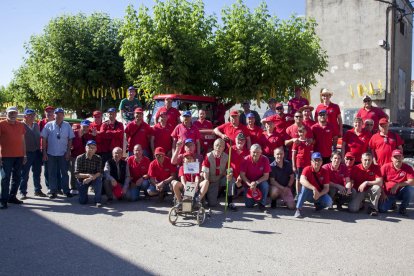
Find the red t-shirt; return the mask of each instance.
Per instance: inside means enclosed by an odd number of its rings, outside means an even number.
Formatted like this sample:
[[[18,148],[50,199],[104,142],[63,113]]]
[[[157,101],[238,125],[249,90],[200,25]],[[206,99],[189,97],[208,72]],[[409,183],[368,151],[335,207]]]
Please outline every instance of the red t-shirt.
[[[213,129],[213,125],[211,121],[205,119],[202,123],[200,120],[198,120],[194,122],[193,121],[193,125],[197,127],[197,128],[201,130],[202,129]]]
[[[175,173],[175,168],[171,163],[171,159],[165,156],[164,159],[162,166],[156,159],[152,161],[151,162],[149,166],[148,173],[149,176],[156,179],[159,182],[164,180],[168,178],[174,173]]]
[[[162,112],[166,112],[167,120],[167,124],[169,124],[175,127],[178,124],[181,114],[176,108],[172,107],[169,109],[168,109],[164,106],[162,107],[160,107],[157,112],[155,117],[155,121],[158,122],[158,118],[160,117],[160,113]]]
[[[270,165],[268,158],[262,155],[260,156],[258,161],[255,163],[250,155],[247,155],[243,160],[240,166],[240,172],[244,172],[246,176],[249,181],[255,181],[262,177],[265,173],[270,173],[271,170]]]
[[[229,122],[221,125],[217,128],[220,132],[227,136],[231,141],[232,145],[234,145],[236,140],[236,136],[240,133],[243,133],[247,139],[248,136],[250,138],[249,133],[246,126],[240,123],[239,124],[237,127],[233,126],[233,124]]]
[[[312,131],[315,139],[314,150],[316,152],[320,152],[323,157],[330,157],[332,152],[333,138],[335,136],[331,125],[328,122],[325,126],[321,126],[319,123],[312,126]]]
[[[101,152],[111,152],[115,147],[119,147],[122,148],[123,146],[124,132],[124,127],[122,123],[117,121],[116,120],[113,124],[109,121],[107,121],[102,124],[100,129],[101,135]]]
[[[379,120],[382,118],[388,118],[387,114],[380,108],[378,107],[373,107],[369,110],[364,109],[366,108],[361,108],[358,112],[356,116],[357,117],[361,117],[363,120],[364,121],[367,119],[372,119],[374,123],[373,132],[375,133],[378,129],[379,124]]]
[[[95,140],[97,144],[97,153],[101,153],[104,151],[100,148],[102,148],[102,134],[100,131],[102,124],[102,123],[99,124],[95,122],[91,122],[90,125],[89,129],[92,134],[92,132],[95,128],[96,130],[96,136],[92,136],[94,137],[93,140]]]
[[[282,115],[276,114],[269,117],[273,122],[275,127],[275,128],[277,132],[285,132],[287,127],[289,126],[286,120],[286,116],[284,114]]]
[[[248,151],[245,147],[242,151],[239,152],[237,149],[236,145],[233,145],[232,148],[230,159],[230,163],[231,167],[233,170],[233,174],[234,178],[237,178],[239,176],[240,172],[240,166],[245,157],[249,155],[249,149]],[[229,154],[229,152],[227,149],[226,153]]]
[[[215,158],[215,165],[216,169],[215,174],[216,176],[220,175],[220,165],[221,157],[217,158]],[[204,161],[203,159],[202,165],[203,167],[210,168],[210,162],[207,155],[206,157],[205,155]]]
[[[371,138],[369,142],[369,146],[374,152],[376,158],[377,164],[381,166],[387,163],[391,162],[392,151],[396,149],[398,146],[403,145],[403,141],[398,134],[392,132],[388,132],[387,136],[384,136],[379,133],[374,134]]]
[[[172,140],[171,133],[173,132],[174,128],[171,124],[167,123],[165,127],[162,127],[160,123],[156,123],[152,128],[152,134],[154,137],[154,148],[161,147],[163,147],[166,153],[167,153],[172,150]]]
[[[308,143],[305,141],[300,141],[300,143],[299,144],[293,143],[292,150],[292,152],[296,152],[296,160],[294,160],[296,165],[296,168],[303,168],[307,166],[310,166],[311,162],[311,155],[313,151],[313,144]]]
[[[259,144],[261,145],[263,152],[264,155],[269,156],[273,156],[274,154],[274,149],[283,146],[286,139],[286,134],[282,133],[278,133],[275,129],[272,134],[268,134],[264,131],[263,134],[260,138]]]
[[[319,117],[318,116],[319,111],[324,110],[328,111],[327,112],[327,122],[330,123],[334,132],[334,136],[338,136],[339,134],[339,128],[338,117],[341,113],[340,109],[338,105],[331,102],[327,107],[323,103],[318,105],[315,111],[315,118]]]
[[[394,166],[392,162],[388,163],[387,163],[381,167],[381,173],[383,176],[384,183],[385,189],[386,194],[389,195],[390,194],[390,190],[397,184],[395,183],[400,183],[406,181],[410,179],[414,179],[414,172],[412,167],[404,163],[402,164],[401,168],[397,170]],[[397,189],[397,193],[399,192],[401,188]]]
[[[140,144],[143,150],[150,151],[150,147],[149,142],[150,138],[153,134],[152,133],[152,129],[147,123],[143,122],[140,123],[140,125],[137,125],[136,121],[131,121],[133,122],[128,123],[125,129],[125,133],[127,138],[128,144],[128,151],[132,152],[133,148],[136,144]]]
[[[345,178],[349,177],[348,169],[347,168],[344,164],[340,164],[338,168],[338,170],[334,170],[332,163],[329,163],[322,166],[322,167],[328,171],[329,173],[330,182],[341,185],[345,186]]]
[[[330,183],[329,172],[325,169],[321,167],[319,171],[315,172],[312,166],[308,166],[303,169],[302,174],[310,183],[312,185],[317,188],[318,191],[321,192],[323,188],[323,186]],[[319,184],[315,177],[315,174],[318,179],[319,179]]]
[[[150,159],[145,156],[142,156],[141,160],[138,162],[136,161],[135,156],[132,156],[128,157],[127,162],[129,169],[130,173],[130,177],[131,177],[133,182],[135,182],[142,177],[147,174],[149,169],[150,163]]]
[[[356,162],[360,162],[361,161],[361,157],[363,153],[367,152],[369,144],[369,141],[372,135],[371,133],[363,129],[359,135],[356,134],[354,129],[351,129],[346,132],[343,137],[343,141],[346,142],[346,147],[345,152],[352,152],[355,157]]]
[[[305,98],[303,97],[295,98],[297,97],[290,99],[288,102],[288,107],[290,107],[291,114],[293,114],[302,107],[306,105],[309,105],[309,101]]]
[[[362,183],[366,181],[375,181],[377,177],[378,178],[382,178],[381,170],[379,166],[372,163],[370,167],[368,169],[364,169],[363,165],[361,164],[356,165],[351,168],[351,171],[350,176],[353,181],[353,187],[356,191]],[[367,186],[364,191],[368,190],[369,187]]]
[[[251,144],[254,144],[259,143],[260,139],[261,134],[262,136],[263,130],[261,127],[254,125],[253,129],[251,129],[248,127],[246,127],[249,134],[251,140]]]

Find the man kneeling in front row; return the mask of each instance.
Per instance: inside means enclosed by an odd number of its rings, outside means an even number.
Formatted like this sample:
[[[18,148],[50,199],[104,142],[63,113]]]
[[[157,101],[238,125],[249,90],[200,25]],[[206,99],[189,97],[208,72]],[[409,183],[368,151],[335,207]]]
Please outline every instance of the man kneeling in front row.
[[[86,153],[79,155],[76,159],[75,164],[75,168],[74,173],[77,180],[77,186],[79,193],[79,204],[87,204],[88,200],[88,190],[89,186],[93,186],[95,194],[95,201],[96,207],[101,207],[101,198],[102,184],[101,169],[102,167],[101,162],[101,157],[95,154],[97,149],[96,142],[93,140],[89,140],[86,144],[85,149]]]
[[[302,185],[302,189],[299,195],[296,207],[297,209],[294,216],[298,218],[304,217],[302,215],[302,208],[305,201],[311,202],[315,204],[315,210],[318,211],[324,208],[332,206],[332,198],[328,195],[329,189],[329,185],[330,181],[329,177],[329,173],[326,169],[322,168],[322,155],[318,152],[314,152],[311,157],[311,166],[304,167],[302,174],[300,178],[300,182]]]

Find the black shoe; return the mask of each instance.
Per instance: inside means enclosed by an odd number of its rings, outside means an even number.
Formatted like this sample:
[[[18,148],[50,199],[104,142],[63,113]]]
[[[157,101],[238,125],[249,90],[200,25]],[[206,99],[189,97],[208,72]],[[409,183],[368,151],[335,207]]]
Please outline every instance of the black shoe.
[[[406,208],[400,208],[399,210],[399,214],[401,214],[403,216],[408,217],[409,216]]]
[[[319,204],[315,204],[315,211],[317,212],[322,210],[323,209],[325,208],[323,206]]]
[[[337,209],[338,211],[342,211],[343,209],[342,204],[337,204]]]
[[[55,193],[51,193],[49,196],[50,199],[53,199],[57,198],[57,194]]]
[[[236,212],[238,211],[238,209],[234,203],[230,203],[228,206],[231,211]]]
[[[0,209],[7,209],[8,207],[7,203],[5,203],[1,202],[0,205]]]
[[[276,200],[272,200],[271,203],[271,207],[272,209],[276,209],[277,208],[277,204]]]
[[[265,206],[263,204],[259,203],[258,206],[259,210],[263,212],[266,212],[267,210]]]
[[[24,200],[28,199],[27,195],[25,194],[24,194],[20,196],[20,200]]]
[[[19,204],[23,204],[23,201],[22,201],[18,199],[14,196],[14,197],[9,198],[8,203]]]
[[[65,194],[67,198],[71,198],[74,196],[69,192]]]
[[[58,190],[57,193],[59,195],[64,195],[64,194],[62,190]]]
[[[394,202],[391,207],[392,212],[393,211],[397,211],[398,209],[397,203],[395,202]]]
[[[34,195],[40,197],[46,197],[48,196],[41,191],[37,192],[35,192]]]

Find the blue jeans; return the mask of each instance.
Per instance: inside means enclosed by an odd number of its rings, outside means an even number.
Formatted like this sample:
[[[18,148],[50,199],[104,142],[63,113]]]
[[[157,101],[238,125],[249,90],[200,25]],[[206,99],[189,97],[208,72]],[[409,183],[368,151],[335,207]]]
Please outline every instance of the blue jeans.
[[[5,173],[5,177],[1,181],[1,203],[7,203],[8,199],[16,196],[19,187],[21,176],[21,170],[23,162],[23,157],[3,157],[2,160],[3,165],[2,167]],[[11,189],[9,189],[10,183],[11,178]]]
[[[64,156],[52,156],[48,154],[48,160],[47,164],[48,168],[48,174],[49,188],[51,193],[57,193],[58,189],[59,189],[58,184],[60,179],[61,186],[65,194],[69,193],[69,185],[68,166],[68,162]]]
[[[400,205],[400,210],[403,209],[407,208],[410,202],[411,195],[413,192],[413,187],[408,186],[404,186],[406,187],[401,188],[399,192],[397,194],[393,195],[388,195],[387,199],[383,202],[379,202],[378,208],[380,212],[386,212],[391,209],[393,204],[398,200],[402,201]]]
[[[328,207],[332,206],[333,203],[331,198],[328,194],[322,195],[319,199],[315,201],[313,197],[313,191],[303,186],[302,185],[302,189],[300,194],[299,194],[297,203],[296,207],[297,209],[301,209],[305,201],[307,201],[315,204],[325,208]]]
[[[255,187],[258,188],[262,193],[262,198],[259,203],[260,203],[265,206],[266,204],[267,197],[269,190],[269,185],[267,181],[264,181],[260,183]],[[247,208],[251,208],[254,206],[255,200],[251,198],[247,198],[246,194],[247,194],[248,187],[245,187],[245,205]]]
[[[49,183],[49,172],[48,161],[43,161],[44,169],[44,173],[45,183],[46,187],[50,190]],[[57,180],[57,184],[58,190],[61,190],[61,181],[60,172],[57,172],[56,175]]]
[[[41,170],[42,162],[42,154],[40,150],[36,150],[38,151],[26,152],[27,158],[27,162],[23,165],[22,169],[20,187],[20,192],[23,196],[27,194],[27,184],[28,182],[30,169],[32,169],[33,177],[33,181],[35,189],[35,192],[40,192],[42,188],[40,181]]]
[[[126,195],[127,199],[133,201],[137,201],[139,197],[141,189],[143,192],[144,190],[144,194],[148,194],[147,189],[148,189],[150,185],[150,181],[148,180],[144,180],[141,185],[137,187],[129,188]]]
[[[81,181],[77,180],[77,187],[79,194],[79,203],[82,204],[87,204],[88,202],[88,189],[90,185],[94,188],[95,198],[95,203],[101,203],[102,189],[102,177],[99,177],[87,184],[83,184]]]

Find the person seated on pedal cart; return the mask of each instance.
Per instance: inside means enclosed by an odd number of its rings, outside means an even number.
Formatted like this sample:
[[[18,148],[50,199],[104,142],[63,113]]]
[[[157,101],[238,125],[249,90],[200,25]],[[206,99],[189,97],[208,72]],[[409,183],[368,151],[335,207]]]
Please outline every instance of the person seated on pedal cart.
[[[181,207],[183,198],[182,193],[184,189],[187,182],[192,182],[196,183],[196,193],[198,193],[197,200],[199,203],[203,200],[206,193],[208,189],[208,182],[204,181],[200,182],[200,175],[199,170],[194,174],[185,173],[184,170],[184,164],[188,163],[195,162],[195,159],[192,153],[185,153],[183,156],[183,162],[185,163],[181,166],[180,166],[178,174],[179,180],[173,180],[172,183],[173,187],[173,191],[177,200],[176,208]]]
[[[159,196],[159,200],[162,202],[167,192],[170,191],[170,184],[175,178],[176,172],[175,174],[176,168],[171,163],[170,159],[166,156],[165,150],[161,147],[157,147],[154,152],[155,158],[149,165],[148,174],[150,178],[151,185],[149,187],[147,191],[150,196]]]

